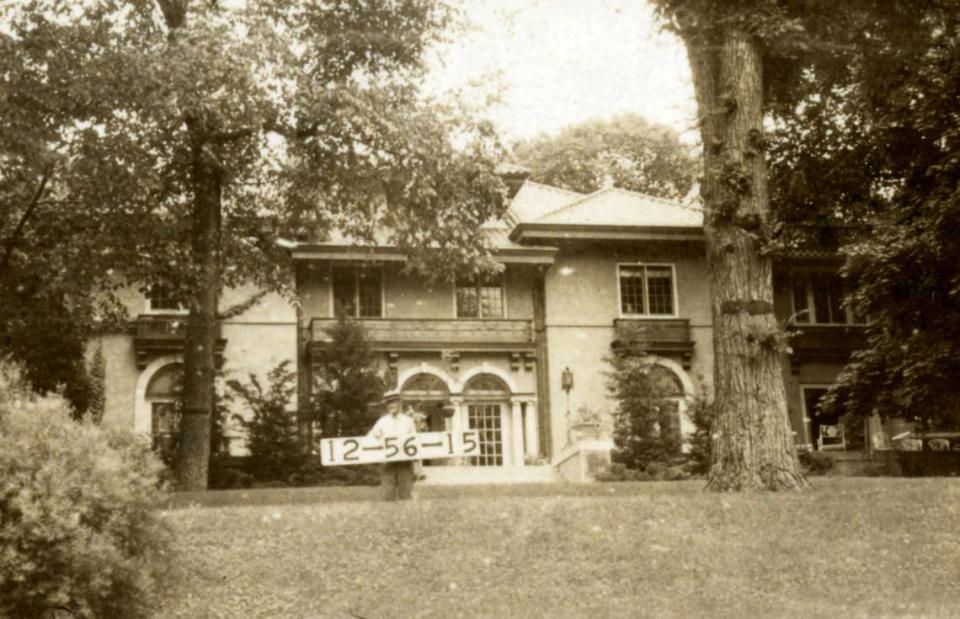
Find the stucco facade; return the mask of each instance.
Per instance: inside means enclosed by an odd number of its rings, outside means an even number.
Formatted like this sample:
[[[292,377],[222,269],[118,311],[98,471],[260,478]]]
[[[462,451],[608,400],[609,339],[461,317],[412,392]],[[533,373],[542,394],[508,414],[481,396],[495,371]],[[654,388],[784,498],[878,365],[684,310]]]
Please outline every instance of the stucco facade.
[[[714,362],[710,291],[699,206],[608,189],[587,196],[529,182],[522,185],[503,219],[484,226],[503,272],[481,280],[431,281],[404,270],[405,255],[391,246],[360,247],[348,242],[286,243],[292,257],[296,302],[275,294],[259,295],[252,288],[225,292],[221,305],[226,308],[255,296],[256,302],[221,324],[223,369],[228,377],[262,376],[282,361],[290,361],[298,371],[298,405],[303,408],[314,390],[315,353],[329,342],[326,331],[341,310],[364,327],[392,391],[426,413],[429,430],[482,430],[484,455],[468,462],[445,462],[448,475],[468,475],[477,469],[511,471],[507,478],[522,480],[521,469],[573,470],[579,461],[594,461],[605,437],[591,443],[591,453],[573,458],[577,442],[569,423],[582,410],[598,413],[611,422],[615,404],[608,393],[608,358],[614,353],[621,328],[638,329],[650,359],[675,378],[682,429],[693,430],[684,417],[685,406],[697,398],[711,399]],[[840,265],[835,257],[796,258],[778,262],[774,280],[776,313],[782,322],[806,322],[793,354],[783,359],[790,418],[798,444],[817,447],[830,421],[816,418],[815,396],[834,379],[862,333],[862,323],[852,319],[818,283],[830,280]],[[133,320],[130,333],[106,335],[91,343],[90,351],[101,348],[107,361],[106,424],[155,433],[158,376],[178,360],[183,334],[175,327],[182,314],[153,310],[141,292],[130,290],[124,297]],[[242,441],[233,441],[234,453],[242,452]]]
[[[99,349],[103,352],[105,397],[103,423],[113,427],[130,429],[147,434],[154,433],[154,403],[165,401],[165,397],[153,390],[156,378],[172,367],[182,363],[183,325],[185,313],[175,310],[152,309],[148,297],[142,292],[132,287],[119,291],[118,295],[130,318],[130,326],[126,332],[104,334],[89,341],[87,347],[88,359]],[[294,369],[297,357],[296,340],[296,311],[291,301],[276,293],[264,294],[251,287],[225,290],[220,302],[221,312],[245,302],[251,306],[238,315],[221,322],[221,336],[223,344],[221,369],[225,378],[245,381],[251,372],[262,378],[279,363],[288,361]],[[227,420],[226,433],[231,452],[238,455],[245,453],[242,435],[233,423]],[[230,413],[250,414],[239,406]]]

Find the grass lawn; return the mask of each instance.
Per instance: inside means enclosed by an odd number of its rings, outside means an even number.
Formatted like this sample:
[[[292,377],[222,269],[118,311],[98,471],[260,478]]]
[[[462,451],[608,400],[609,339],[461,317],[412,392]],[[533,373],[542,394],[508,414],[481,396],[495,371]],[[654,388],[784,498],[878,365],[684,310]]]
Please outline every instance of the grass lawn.
[[[486,487],[423,487],[416,502],[390,504],[376,501],[377,488],[237,491],[202,494],[204,506],[185,506],[199,497],[181,494],[165,514],[175,531],[178,570],[160,617],[416,617],[857,616],[960,616],[960,479],[814,478],[814,491],[788,494],[722,495],[702,493],[702,482]]]

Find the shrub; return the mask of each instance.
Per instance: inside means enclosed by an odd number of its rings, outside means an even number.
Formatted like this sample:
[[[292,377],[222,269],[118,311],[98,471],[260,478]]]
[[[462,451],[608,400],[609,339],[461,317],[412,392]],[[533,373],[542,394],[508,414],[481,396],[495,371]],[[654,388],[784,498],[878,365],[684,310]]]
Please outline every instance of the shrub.
[[[314,456],[308,459],[304,465],[288,479],[290,485],[297,486],[372,486],[379,485],[381,479],[380,472],[380,465],[376,464],[368,465],[342,466],[322,466],[319,457]]]
[[[88,421],[73,421],[68,403],[58,395],[39,396],[29,391],[18,368],[0,361],[0,567],[0,616],[37,617],[61,607],[80,617],[134,617],[148,614],[166,566],[168,533],[157,513],[164,496],[157,479],[162,465],[151,452],[148,443],[131,434],[108,431]]]
[[[612,369],[608,374],[608,389],[617,403],[613,436],[616,448],[611,455],[614,462],[644,473],[649,479],[685,479],[693,475],[702,475],[708,471],[710,460],[711,430],[713,415],[712,407],[703,401],[694,401],[685,413],[696,429],[695,434],[686,437],[681,434],[679,397],[683,392],[672,372],[656,364],[644,354],[634,329],[620,327],[617,332],[618,344],[617,352],[606,360]]]
[[[268,387],[264,388],[257,376],[251,372],[247,384],[232,379],[226,383],[234,397],[239,397],[253,414],[248,418],[238,415],[233,416],[245,431],[251,466],[249,472],[259,481],[284,481],[303,464],[305,455],[299,435],[296,414],[287,410],[295,392],[296,374],[288,369],[289,361],[284,361],[269,372],[267,376]]]
[[[798,452],[798,459],[805,475],[824,475],[833,467],[834,463],[830,457],[820,451],[806,450]]]

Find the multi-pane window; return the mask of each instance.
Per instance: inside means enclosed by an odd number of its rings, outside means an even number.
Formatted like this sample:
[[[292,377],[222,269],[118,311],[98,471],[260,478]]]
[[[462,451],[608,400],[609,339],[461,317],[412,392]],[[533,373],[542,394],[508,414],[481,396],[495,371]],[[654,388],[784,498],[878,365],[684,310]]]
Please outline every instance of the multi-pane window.
[[[164,461],[169,462],[176,450],[181,418],[180,405],[182,393],[182,384],[183,376],[182,365],[178,363],[172,363],[160,368],[153,376],[147,386],[144,396],[145,400],[150,403],[151,417],[151,429],[154,447]]]
[[[184,310],[179,298],[171,293],[168,287],[158,285],[154,285],[147,291],[148,311],[159,312],[167,311],[174,312],[178,312]]]
[[[165,438],[178,435],[179,430],[180,414],[179,414],[177,402],[173,401],[157,401],[151,403],[151,414],[152,432],[158,438]]]
[[[501,404],[469,404],[468,409],[469,425],[470,429],[479,431],[480,447],[481,455],[472,458],[473,464],[480,466],[498,466],[503,464],[503,446],[501,426]]]
[[[456,288],[456,300],[457,318],[500,318],[504,317],[503,289],[501,280],[497,278],[482,280],[458,281]]]
[[[671,316],[675,313],[674,302],[673,268],[669,265],[621,265],[619,271],[621,314],[626,315]]]
[[[382,291],[381,274],[380,269],[334,268],[332,276],[335,313],[342,313],[349,317],[360,318],[377,318],[382,317]]]
[[[809,272],[811,273],[794,273],[792,283],[793,311],[796,322],[807,324],[863,324],[865,320],[843,305],[845,290],[842,280],[838,274]]]

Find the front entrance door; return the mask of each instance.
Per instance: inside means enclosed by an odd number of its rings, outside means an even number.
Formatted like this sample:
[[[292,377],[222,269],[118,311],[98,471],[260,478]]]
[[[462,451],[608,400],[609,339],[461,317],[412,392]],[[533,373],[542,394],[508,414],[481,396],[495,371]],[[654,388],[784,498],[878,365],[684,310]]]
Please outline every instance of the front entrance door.
[[[810,436],[813,449],[845,449],[845,442],[839,417],[835,415],[830,416],[820,413],[819,401],[828,391],[827,387],[818,387],[803,386],[802,390],[805,415],[809,419],[810,427]]]
[[[497,403],[479,403],[468,405],[469,428],[479,432],[481,455],[472,458],[472,464],[480,466],[503,466],[502,405]]]

